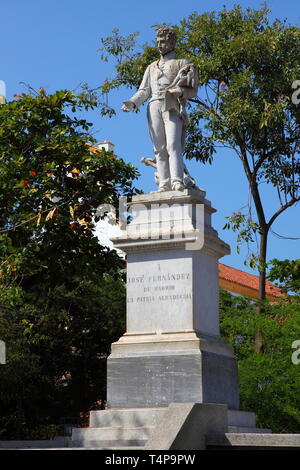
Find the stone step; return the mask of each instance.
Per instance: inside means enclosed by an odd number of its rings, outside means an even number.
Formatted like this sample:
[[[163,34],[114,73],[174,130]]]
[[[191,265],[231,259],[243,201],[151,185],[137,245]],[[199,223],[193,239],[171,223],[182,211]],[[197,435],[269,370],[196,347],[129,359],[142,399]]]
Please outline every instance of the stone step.
[[[0,440],[0,449],[24,449],[29,448],[27,449],[38,448],[44,448],[46,449],[55,447],[56,448],[67,447],[71,441],[71,437],[65,436],[58,436],[57,438],[46,440]]]
[[[90,427],[113,427],[115,426],[120,427],[122,426],[127,427],[154,426],[163,415],[167,408],[165,407],[160,407],[158,408],[146,408],[112,409],[92,411],[90,413]],[[239,426],[251,428],[255,428],[256,425],[255,420],[255,413],[228,409],[228,426]]]
[[[268,429],[258,428],[254,427],[238,426],[228,426],[228,433],[239,433],[264,434],[271,433],[272,431]]]
[[[227,433],[223,434],[206,435],[206,445],[208,449],[213,448],[217,448],[232,447],[248,449],[258,448],[262,448],[266,449],[271,448],[296,448],[300,450],[300,434],[276,434],[268,433],[264,434],[260,433]]]
[[[123,439],[125,440],[82,440],[78,441],[76,440],[72,441],[72,449],[81,448],[85,448],[89,449],[93,448],[101,450],[106,449],[115,449],[113,450],[129,449],[131,450],[135,448],[141,450],[144,446],[148,440],[141,440],[137,439],[133,440],[129,440]]]
[[[55,451],[60,450],[58,451],[64,450],[62,451],[75,450],[111,450],[116,451],[116,450],[120,451],[127,450],[142,450],[141,446],[136,446],[116,447],[118,448],[111,446],[113,447],[86,446],[72,447],[74,446],[64,447],[42,447],[38,445],[34,447],[21,447],[23,446],[17,447],[1,447],[1,450],[10,450],[15,451],[20,450],[24,451],[25,450],[38,450]]]
[[[133,450],[142,450],[142,446],[136,446],[132,445],[122,446],[121,444],[117,446],[102,446],[102,447],[97,444],[96,446],[86,446],[70,447],[62,450],[110,450],[117,451],[115,450],[121,451],[128,450],[132,451]]]
[[[72,432],[72,447],[88,446],[97,447],[111,447],[143,446],[149,437],[154,427],[148,427],[124,428],[126,427],[103,427],[75,428]]]
[[[163,415],[165,412],[166,408],[133,408],[129,409],[111,409],[95,411],[90,411],[90,426],[94,428],[97,427],[119,427],[134,428],[148,426],[154,426]]]

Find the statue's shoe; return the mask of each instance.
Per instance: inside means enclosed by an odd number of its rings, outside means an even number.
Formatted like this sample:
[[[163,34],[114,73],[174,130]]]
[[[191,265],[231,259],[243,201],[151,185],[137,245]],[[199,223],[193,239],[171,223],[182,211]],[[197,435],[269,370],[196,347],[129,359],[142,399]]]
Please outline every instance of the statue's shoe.
[[[183,191],[185,188],[184,184],[180,182],[175,182],[172,186],[172,190],[179,191]]]

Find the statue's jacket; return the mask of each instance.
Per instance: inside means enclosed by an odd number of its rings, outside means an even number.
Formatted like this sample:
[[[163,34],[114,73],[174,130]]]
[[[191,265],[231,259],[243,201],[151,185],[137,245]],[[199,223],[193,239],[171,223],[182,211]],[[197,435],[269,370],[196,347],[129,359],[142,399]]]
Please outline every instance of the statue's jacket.
[[[157,100],[163,100],[163,111],[169,111],[173,109],[177,110],[185,122],[187,119],[185,108],[186,100],[190,99],[196,96],[199,83],[197,72],[195,66],[185,59],[170,58],[168,61],[155,61],[148,66],[145,72],[140,86],[138,90],[129,100],[134,103],[137,108],[150,98],[150,102]],[[178,87],[182,90],[180,98],[175,98],[171,92],[174,87]]]

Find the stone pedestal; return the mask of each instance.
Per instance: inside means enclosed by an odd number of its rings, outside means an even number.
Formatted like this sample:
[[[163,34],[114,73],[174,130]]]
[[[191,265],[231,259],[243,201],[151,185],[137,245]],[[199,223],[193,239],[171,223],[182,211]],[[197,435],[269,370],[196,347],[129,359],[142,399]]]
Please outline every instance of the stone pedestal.
[[[230,253],[230,247],[219,239],[217,232],[211,227],[211,214],[215,212],[203,191],[187,189],[181,192],[172,191],[134,196],[130,208],[133,218],[122,237],[113,239],[114,246],[127,253],[127,331],[112,347],[112,352],[108,359],[107,390],[108,406],[115,408],[163,407],[175,402],[183,403],[190,402],[227,404],[230,409],[239,409],[239,397],[237,379],[237,368],[232,349],[220,339],[219,330],[218,294],[219,290],[218,273],[218,258]]]

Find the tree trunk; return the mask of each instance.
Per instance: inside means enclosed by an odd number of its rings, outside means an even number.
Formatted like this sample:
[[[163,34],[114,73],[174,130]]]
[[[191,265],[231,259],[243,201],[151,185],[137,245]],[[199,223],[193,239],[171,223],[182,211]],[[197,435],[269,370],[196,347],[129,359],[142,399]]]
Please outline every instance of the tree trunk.
[[[268,232],[267,228],[263,228],[260,236],[260,240],[259,269],[259,294],[258,299],[261,301],[265,300],[266,296],[266,262],[267,244],[267,240]]]
[[[258,296],[259,304],[257,308],[258,313],[261,314],[263,313],[263,307],[260,303],[266,299],[266,262],[267,244],[268,230],[266,226],[262,230],[260,238],[259,272],[259,294]],[[263,340],[261,331],[257,331],[255,334],[254,351],[256,353],[260,353],[263,348]]]

